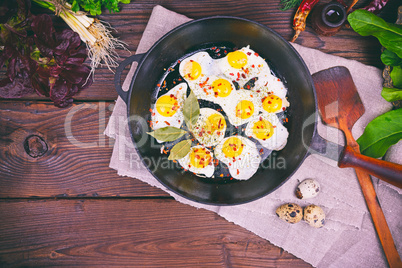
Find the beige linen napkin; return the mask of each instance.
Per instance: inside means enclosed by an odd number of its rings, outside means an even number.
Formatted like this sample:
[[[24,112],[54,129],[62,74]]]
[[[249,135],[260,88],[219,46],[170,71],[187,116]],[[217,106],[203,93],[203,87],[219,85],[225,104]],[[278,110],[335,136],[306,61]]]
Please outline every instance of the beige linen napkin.
[[[353,169],[338,169],[335,162],[316,155],[309,156],[291,178],[281,187],[267,196],[249,203],[233,206],[219,206],[200,204],[184,198],[168,190],[153,177],[142,163],[132,143],[127,125],[127,106],[119,97],[104,134],[116,139],[110,165],[119,175],[132,177],[164,190],[181,203],[213,211],[226,219],[247,229],[311,264],[318,267],[387,267],[386,260],[378,239]],[[352,131],[355,138],[360,136],[368,122],[377,116],[391,109],[391,105],[380,96],[379,91],[382,87],[381,71],[376,68],[364,65],[359,62],[325,54],[317,50],[307,48],[294,44],[295,48],[305,61],[311,73],[338,65],[347,67],[350,71],[366,109],[366,113],[358,120]],[[402,201],[400,189],[373,178],[380,201],[399,252],[402,253],[402,240],[400,218],[402,211]],[[161,37],[171,29],[191,19],[170,11],[160,6],[155,6],[136,53],[144,53]],[[302,222],[292,225],[282,221],[275,215],[275,208],[286,202],[295,202],[302,206],[313,203],[322,207],[326,213],[327,219],[326,225],[320,229],[315,229]],[[321,185],[321,193],[312,200],[298,200],[293,193],[298,183],[307,178],[315,178]],[[334,142],[343,143],[343,136],[338,130],[324,126],[319,121],[318,130],[320,135]],[[391,150],[388,160],[396,162],[401,160],[401,142]],[[136,67],[132,66],[122,88],[128,88]]]

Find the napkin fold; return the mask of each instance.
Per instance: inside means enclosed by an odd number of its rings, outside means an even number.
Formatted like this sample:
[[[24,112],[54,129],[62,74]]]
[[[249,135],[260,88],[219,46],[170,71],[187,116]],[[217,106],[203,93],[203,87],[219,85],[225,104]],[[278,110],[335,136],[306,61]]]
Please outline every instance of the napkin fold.
[[[310,155],[290,179],[281,187],[269,195],[249,203],[232,206],[221,206],[201,204],[181,197],[160,184],[143,164],[133,145],[127,124],[127,106],[119,96],[105,131],[106,135],[115,139],[114,147],[110,163],[110,167],[116,170],[119,175],[133,177],[167,192],[179,202],[215,212],[229,221],[241,226],[311,264],[317,267],[387,267],[387,263],[355,174],[354,169],[341,169],[336,166],[336,162],[317,155]],[[382,87],[381,70],[352,60],[326,54],[317,50],[304,47],[296,44],[292,44],[304,60],[311,74],[338,65],[348,67],[367,111],[354,125],[352,133],[355,138],[360,136],[368,122],[377,116],[391,109],[391,105],[380,96],[379,91]],[[379,199],[399,253],[402,253],[402,227],[398,216],[402,214],[402,201],[400,189],[374,178],[373,179]],[[144,53],[160,38],[170,30],[191,19],[159,6],[155,6],[138,47],[137,53]],[[320,205],[325,211],[327,220],[324,228],[316,229],[303,222],[292,225],[280,220],[275,214],[276,207],[288,202],[297,203],[303,207],[312,204]],[[321,193],[313,199],[300,200],[295,197],[294,192],[297,185],[306,178],[313,178],[321,184]],[[324,126],[319,120],[317,129],[320,135],[330,141],[343,144],[343,135],[339,130]],[[401,141],[390,150],[387,160],[395,162],[401,161]],[[123,84],[123,89],[127,90],[137,66],[133,64]]]

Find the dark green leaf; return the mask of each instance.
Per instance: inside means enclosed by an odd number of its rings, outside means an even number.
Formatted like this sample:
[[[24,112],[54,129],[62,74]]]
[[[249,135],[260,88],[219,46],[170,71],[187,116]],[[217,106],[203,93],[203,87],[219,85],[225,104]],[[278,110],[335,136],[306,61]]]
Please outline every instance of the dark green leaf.
[[[402,139],[402,107],[401,109],[393,110],[379,116],[370,122],[365,129],[363,135],[357,139],[358,145],[359,143],[361,153],[367,156],[377,158],[382,157],[391,145],[395,144]]]
[[[393,86],[398,88],[402,88],[402,70],[401,66],[394,66],[392,69],[391,73],[390,71],[390,75],[392,82]]]
[[[170,154],[168,158],[169,160],[173,160],[180,159],[184,157],[190,152],[192,141],[188,139],[186,140],[181,141],[174,146],[170,151]]]
[[[381,18],[372,13],[365,10],[356,10],[348,16],[348,20],[353,30],[361,35],[366,36],[370,35],[374,36],[378,39],[382,46],[391,51],[395,53],[402,59],[402,27],[396,24],[388,23]]]
[[[147,133],[157,139],[157,140],[165,142],[170,141],[174,141],[181,137],[185,134],[187,133],[187,131],[175,127],[167,126],[168,127],[161,128],[151,132],[147,132]]]
[[[188,127],[191,129],[193,125],[197,122],[200,112],[198,101],[195,95],[192,90],[191,90],[189,95],[185,101],[183,107],[183,113],[185,121]]]
[[[393,66],[397,66],[402,65],[402,58],[399,58],[395,53],[391,51],[386,49],[386,51],[385,49],[381,55],[381,58],[382,62],[386,65]]]
[[[381,96],[386,100],[390,102],[401,100],[402,100],[402,89],[396,88],[388,88],[384,87],[381,93]]]

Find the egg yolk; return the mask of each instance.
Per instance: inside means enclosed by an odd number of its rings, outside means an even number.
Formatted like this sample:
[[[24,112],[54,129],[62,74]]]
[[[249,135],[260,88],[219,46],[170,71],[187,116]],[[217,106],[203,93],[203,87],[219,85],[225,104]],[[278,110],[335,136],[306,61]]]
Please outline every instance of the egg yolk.
[[[204,148],[193,148],[190,154],[190,164],[196,168],[205,168],[211,162],[212,158],[210,152],[208,151]]]
[[[275,95],[271,95],[263,99],[262,105],[264,110],[270,113],[273,113],[279,111],[282,107],[282,99]]]
[[[216,131],[222,131],[225,127],[226,129],[226,122],[223,116],[219,114],[213,114],[209,116],[206,125],[207,123],[206,129],[207,127],[207,131],[209,131],[212,133],[214,133]]]
[[[267,120],[262,119],[254,123],[252,130],[253,133],[255,138],[262,140],[265,140],[269,138],[273,135],[274,131],[274,128],[272,124]]]
[[[232,158],[234,158],[238,156],[242,153],[244,145],[241,139],[237,137],[229,137],[224,143],[222,149],[223,154],[227,157]]]
[[[202,71],[201,65],[199,63],[192,60],[189,60],[185,65],[183,69],[184,74],[184,78],[192,80],[195,80],[201,75]]]
[[[240,51],[233,51],[235,52],[230,52],[227,56],[228,61],[229,65],[233,67],[233,68],[240,69],[246,65],[247,63],[247,56],[244,52]]]
[[[159,114],[165,117],[172,117],[176,112],[179,108],[179,104],[177,98],[173,95],[164,95],[157,99],[155,106]]]
[[[251,101],[247,100],[241,100],[236,106],[236,117],[238,117],[242,119],[246,119],[252,116],[254,112],[254,105]]]
[[[230,82],[228,80],[224,79],[216,79],[212,84],[212,88],[214,92],[214,96],[217,97],[225,97],[229,96],[232,90],[232,86]]]

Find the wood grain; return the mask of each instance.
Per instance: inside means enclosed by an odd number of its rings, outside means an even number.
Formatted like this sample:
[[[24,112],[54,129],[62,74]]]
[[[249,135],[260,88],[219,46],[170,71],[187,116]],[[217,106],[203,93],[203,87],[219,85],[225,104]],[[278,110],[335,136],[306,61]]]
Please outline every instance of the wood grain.
[[[109,23],[116,29],[114,35],[127,44],[128,50],[134,53],[136,50],[151,13],[152,9],[155,5],[161,5],[171,10],[195,19],[211,16],[222,15],[237,16],[253,20],[269,27],[278,33],[288,41],[293,37],[292,21],[295,10],[279,11],[279,1],[267,1],[263,0],[249,1],[228,0],[220,1],[200,0],[182,1],[162,0],[158,1],[136,0],[128,5],[122,5],[120,13],[111,14],[106,10],[99,18]],[[318,49],[326,53],[360,61],[365,64],[383,68],[380,58],[381,46],[374,37],[361,37],[351,29],[344,26],[340,32],[334,36],[330,37],[319,36],[311,29],[310,17],[307,22],[307,28],[295,42],[304,46]],[[101,67],[96,70],[94,83],[89,89],[85,89],[74,97],[78,100],[113,100],[117,98],[113,82],[114,74],[105,67]],[[390,22],[394,22],[396,18],[397,1],[391,1],[379,15]],[[117,50],[121,57],[120,62],[131,55],[128,51]],[[29,95],[22,99],[29,99],[48,100],[46,98],[35,95]],[[356,7],[364,6],[370,0],[361,0]],[[61,19],[56,19],[56,24],[63,26]],[[321,1],[322,3],[329,2],[329,0]]]
[[[18,200],[8,201],[0,200],[0,217],[2,221],[0,228],[0,267],[41,267],[50,266],[54,267],[79,265],[83,267],[121,267],[125,266],[136,267],[293,267],[311,267],[310,265],[242,228],[226,221],[212,212],[201,210],[170,200],[115,200],[40,200],[34,201]]]
[[[114,102],[105,102],[77,103],[67,109],[61,109],[48,102],[38,102],[28,101],[24,102],[0,101],[0,198],[11,197],[59,197],[94,196],[98,197],[123,196],[168,196],[164,192],[132,178],[118,176],[115,170],[108,168],[114,142],[103,134],[104,130],[109,119]],[[31,135],[38,135],[48,144],[48,151],[42,156],[35,158],[28,155],[24,148],[24,140]],[[71,120],[71,134],[67,129]]]

